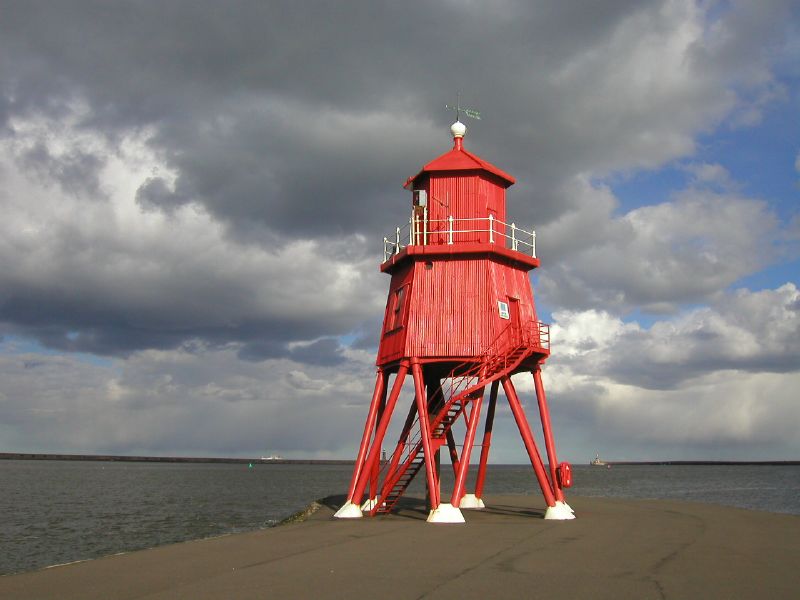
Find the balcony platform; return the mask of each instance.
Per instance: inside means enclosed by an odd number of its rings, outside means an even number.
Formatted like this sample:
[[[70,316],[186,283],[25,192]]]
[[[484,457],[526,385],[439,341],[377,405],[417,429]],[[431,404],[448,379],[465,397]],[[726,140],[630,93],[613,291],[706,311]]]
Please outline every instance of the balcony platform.
[[[497,243],[463,242],[457,242],[452,244],[446,244],[410,245],[402,247],[398,253],[390,255],[387,260],[380,265],[380,270],[387,273],[391,273],[402,263],[409,259],[424,260],[425,258],[440,259],[444,257],[452,257],[467,258],[471,255],[476,258],[493,256],[513,266],[529,270],[539,267],[540,263],[539,259],[524,253],[507,248]]]

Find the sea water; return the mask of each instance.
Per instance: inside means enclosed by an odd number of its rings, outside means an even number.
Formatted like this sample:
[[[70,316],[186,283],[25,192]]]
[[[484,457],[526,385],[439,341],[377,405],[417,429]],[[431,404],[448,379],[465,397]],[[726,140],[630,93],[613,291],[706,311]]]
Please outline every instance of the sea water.
[[[144,463],[0,460],[0,575],[176,542],[269,527],[317,499],[346,492],[352,470],[350,465],[236,464]],[[615,466],[611,468],[574,466],[574,484],[568,494],[606,497],[679,499],[800,515],[800,466]],[[485,494],[531,494],[533,506],[543,505],[530,465],[489,465]],[[452,490],[452,470],[442,467],[442,490]],[[423,494],[423,478],[418,476],[409,493]]]

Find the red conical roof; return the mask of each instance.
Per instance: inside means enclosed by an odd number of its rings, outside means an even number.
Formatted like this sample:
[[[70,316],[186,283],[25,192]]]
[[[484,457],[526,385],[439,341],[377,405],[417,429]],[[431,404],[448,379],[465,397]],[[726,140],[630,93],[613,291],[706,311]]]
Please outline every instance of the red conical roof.
[[[406,181],[405,187],[407,187],[425,173],[448,171],[481,170],[488,172],[498,177],[506,183],[505,188],[515,183],[514,177],[488,162],[473,154],[463,149],[462,140],[457,138],[453,149],[430,162],[423,167],[421,171]]]

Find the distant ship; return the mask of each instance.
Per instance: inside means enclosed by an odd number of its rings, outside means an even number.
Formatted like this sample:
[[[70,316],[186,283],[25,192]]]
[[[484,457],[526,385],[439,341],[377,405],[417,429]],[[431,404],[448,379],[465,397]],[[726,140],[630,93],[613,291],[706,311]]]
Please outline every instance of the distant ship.
[[[607,466],[607,464],[605,461],[601,460],[598,453],[594,459],[589,462],[590,466]]]
[[[261,459],[263,461],[271,461],[284,460],[283,456],[277,455],[271,455],[267,457],[262,456]]]

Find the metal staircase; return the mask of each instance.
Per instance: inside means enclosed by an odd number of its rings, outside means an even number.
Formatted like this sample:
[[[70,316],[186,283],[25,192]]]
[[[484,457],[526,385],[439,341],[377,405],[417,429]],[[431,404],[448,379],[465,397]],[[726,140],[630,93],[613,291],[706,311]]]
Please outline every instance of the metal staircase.
[[[431,447],[434,452],[446,443],[446,437],[452,426],[460,416],[464,415],[468,405],[482,394],[485,387],[503,376],[512,374],[524,360],[535,354],[549,353],[549,328],[546,324],[534,322],[523,328],[507,326],[482,354],[453,368],[443,381],[438,392],[444,400],[436,412],[430,414]],[[384,465],[378,480],[383,479],[379,501],[371,508],[370,515],[390,513],[424,464],[423,443],[418,416],[406,431],[397,448]]]

